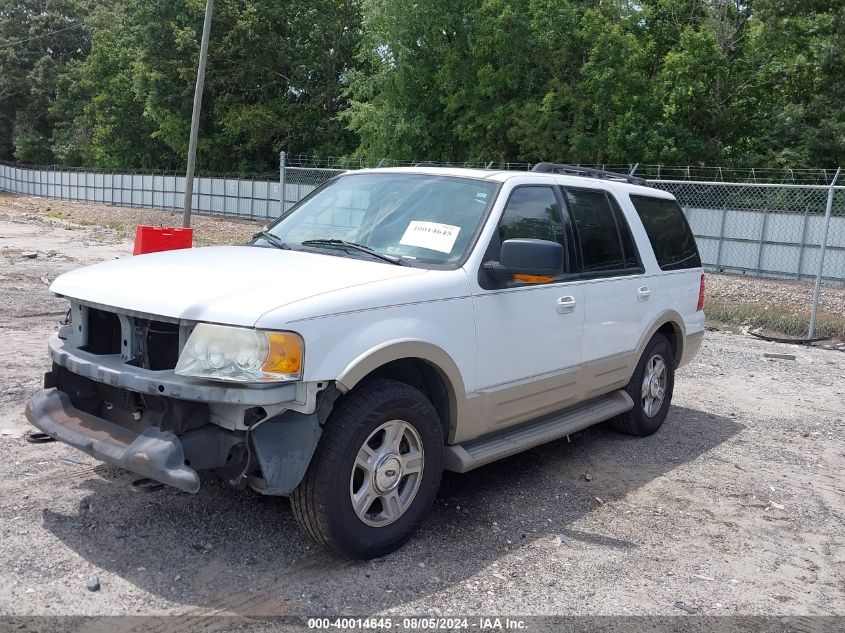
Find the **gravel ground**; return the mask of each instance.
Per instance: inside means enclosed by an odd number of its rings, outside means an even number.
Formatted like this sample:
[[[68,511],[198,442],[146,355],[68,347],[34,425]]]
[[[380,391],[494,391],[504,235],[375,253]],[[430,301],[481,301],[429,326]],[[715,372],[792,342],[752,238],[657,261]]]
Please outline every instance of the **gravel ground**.
[[[706,298],[726,304],[738,304],[749,303],[754,304],[765,310],[775,309],[794,314],[806,314],[811,309],[814,284],[803,281],[798,281],[763,279],[736,275],[708,274],[706,280]],[[824,285],[820,295],[819,312],[842,317],[845,313],[845,286]]]
[[[317,547],[296,528],[287,500],[236,491],[210,478],[196,496],[168,489],[154,494],[135,494],[127,486],[134,477],[57,443],[34,445],[25,442],[24,404],[47,368],[46,341],[66,307],[48,293],[46,284],[62,272],[93,261],[129,254],[128,229],[78,225],[91,209],[34,199],[0,199],[0,469],[0,614],[316,615],[323,614],[643,614],[688,616],[676,602],[705,615],[845,615],[845,410],[845,354],[831,350],[783,346],[732,334],[709,332],[699,357],[677,376],[674,405],[663,429],[651,438],[632,438],[598,427],[464,475],[447,474],[434,512],[418,536],[402,550],[372,563],[342,561]],[[198,217],[201,239],[241,240],[255,226]],[[123,225],[154,213],[104,207]],[[71,216],[76,223],[47,217],[38,204]],[[766,352],[795,354],[795,361],[767,360]],[[96,576],[102,589],[89,592],[85,584]],[[35,260],[21,257],[26,250],[39,253]]]
[[[140,208],[132,208],[57,200],[50,198],[11,195],[0,192],[0,217],[15,221],[36,222],[66,228],[90,227],[89,236],[96,241],[133,241],[137,225],[164,226],[181,226],[182,218],[181,212]],[[191,223],[196,245],[231,244],[245,243],[263,224],[259,222],[224,218],[193,214]]]

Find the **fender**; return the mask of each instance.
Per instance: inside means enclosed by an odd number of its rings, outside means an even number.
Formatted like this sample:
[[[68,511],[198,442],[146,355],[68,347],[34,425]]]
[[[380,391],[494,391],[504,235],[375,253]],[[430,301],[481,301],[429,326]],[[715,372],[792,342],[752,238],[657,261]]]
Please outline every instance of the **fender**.
[[[683,357],[684,347],[686,340],[686,329],[683,318],[677,311],[671,310],[665,310],[655,317],[643,336],[639,340],[633,360],[634,364],[630,372],[632,376],[635,367],[644,352],[646,346],[651,339],[659,329],[668,323],[672,326],[675,332],[675,345],[676,349],[675,358],[675,369],[677,369]]]
[[[345,394],[371,372],[390,362],[407,358],[417,358],[427,363],[438,372],[446,387],[449,405],[450,425],[448,442],[454,441],[460,421],[465,418],[467,407],[467,398],[465,386],[460,372],[453,359],[441,348],[425,341],[413,339],[402,339],[387,342],[360,355],[347,365],[335,379],[336,387]]]

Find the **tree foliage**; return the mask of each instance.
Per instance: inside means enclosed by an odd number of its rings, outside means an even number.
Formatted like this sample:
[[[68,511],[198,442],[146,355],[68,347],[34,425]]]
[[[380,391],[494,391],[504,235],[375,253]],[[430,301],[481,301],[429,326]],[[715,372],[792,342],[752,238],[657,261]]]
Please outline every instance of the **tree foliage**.
[[[837,0],[287,0],[215,0],[197,163],[204,170],[250,172],[275,169],[278,152],[361,156],[376,163],[380,158],[456,161],[554,160],[585,163],[648,163],[745,165],[830,166],[845,163],[845,3]],[[120,169],[143,168],[180,169],[185,162],[204,0],[108,0],[0,0],[0,158]]]
[[[48,108],[55,97],[55,86],[68,64],[87,55],[90,43],[90,33],[84,22],[90,11],[87,0],[0,0],[0,156],[25,162],[44,163],[53,161],[50,143],[52,124]]]

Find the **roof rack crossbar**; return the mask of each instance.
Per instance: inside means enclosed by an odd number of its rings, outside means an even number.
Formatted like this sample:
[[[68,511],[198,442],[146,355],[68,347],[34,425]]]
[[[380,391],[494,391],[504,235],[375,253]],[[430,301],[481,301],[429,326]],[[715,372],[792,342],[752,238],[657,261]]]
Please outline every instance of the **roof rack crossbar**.
[[[646,186],[651,186],[645,179],[629,174],[624,174],[592,168],[562,164],[543,162],[535,165],[532,169],[533,172],[583,176],[601,179],[618,180],[622,180],[631,184]]]

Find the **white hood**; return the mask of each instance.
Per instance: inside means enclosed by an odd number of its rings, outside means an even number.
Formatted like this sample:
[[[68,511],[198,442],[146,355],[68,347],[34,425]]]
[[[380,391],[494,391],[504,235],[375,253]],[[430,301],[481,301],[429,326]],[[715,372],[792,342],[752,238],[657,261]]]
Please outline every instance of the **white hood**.
[[[425,270],[338,256],[246,246],[222,246],[168,251],[104,262],[72,271],[57,278],[49,289],[55,293],[83,301],[145,313],[183,319],[247,326],[253,326],[264,313],[301,300],[338,290],[386,280],[423,274]]]

